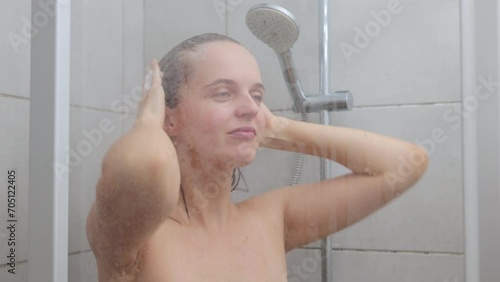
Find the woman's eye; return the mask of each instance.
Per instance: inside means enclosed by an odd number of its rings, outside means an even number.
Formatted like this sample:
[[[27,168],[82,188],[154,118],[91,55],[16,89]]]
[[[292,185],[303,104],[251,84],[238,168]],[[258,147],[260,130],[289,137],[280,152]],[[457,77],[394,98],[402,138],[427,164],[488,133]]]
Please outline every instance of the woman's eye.
[[[219,92],[215,94],[215,97],[220,98],[226,98],[230,97],[230,93],[228,92]]]
[[[258,94],[259,95],[252,95],[253,99],[258,102],[262,102],[263,98],[262,95]]]
[[[261,103],[263,100],[263,93],[259,91],[252,91],[251,94],[252,98],[258,103]]]

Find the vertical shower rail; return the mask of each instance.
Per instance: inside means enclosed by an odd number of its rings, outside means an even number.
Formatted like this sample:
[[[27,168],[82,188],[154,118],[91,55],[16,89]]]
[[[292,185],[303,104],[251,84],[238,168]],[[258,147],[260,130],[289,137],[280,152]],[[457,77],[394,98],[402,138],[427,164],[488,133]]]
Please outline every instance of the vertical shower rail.
[[[479,270],[478,211],[478,193],[477,148],[477,117],[475,112],[471,112],[469,118],[463,120],[463,174],[464,196],[464,218],[465,254],[464,258],[465,264],[465,281],[472,282],[479,282],[480,276]],[[475,47],[476,43],[475,34],[475,6],[473,0],[461,0],[460,7],[461,53],[462,98],[463,102],[474,93],[476,76]]]
[[[71,0],[45,0],[43,4],[38,0],[31,0],[31,65],[30,98],[29,187],[29,212],[28,225],[29,229],[28,248],[28,282],[62,282],[68,280],[68,173],[58,172],[58,168],[67,168],[68,162],[67,148],[69,144],[70,38],[70,24]]]
[[[462,0],[460,4],[461,20],[462,91],[463,155],[464,210],[465,247],[465,273],[467,282],[492,281],[497,281],[500,276],[500,269],[497,264],[500,259],[500,246],[497,241],[500,236],[500,180],[498,172],[500,171],[500,71],[500,0],[484,1]]]
[[[330,90],[329,85],[329,13],[328,9],[329,5],[328,0],[319,0],[319,37],[320,41],[319,48],[320,58],[319,62],[320,78],[320,91],[319,95],[328,95]],[[333,282],[332,267],[332,248],[331,237],[329,236],[321,241],[321,256],[322,282]],[[321,157],[320,164],[320,179],[325,180],[330,178],[330,160]],[[320,123],[326,125],[330,124],[329,112],[326,110],[319,111],[320,119]]]

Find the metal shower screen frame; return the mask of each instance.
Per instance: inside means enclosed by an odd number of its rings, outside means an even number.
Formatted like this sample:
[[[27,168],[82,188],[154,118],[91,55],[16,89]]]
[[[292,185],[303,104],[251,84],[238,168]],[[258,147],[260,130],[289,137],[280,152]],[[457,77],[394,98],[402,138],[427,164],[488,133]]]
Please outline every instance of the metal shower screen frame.
[[[35,32],[32,27],[31,42],[30,116],[29,169],[29,210],[28,227],[29,231],[28,246],[28,281],[62,282],[68,280],[68,173],[58,172],[58,165],[68,165],[69,129],[70,79],[70,52],[71,0],[45,0],[43,8],[40,0],[31,0],[31,22],[38,25]]]

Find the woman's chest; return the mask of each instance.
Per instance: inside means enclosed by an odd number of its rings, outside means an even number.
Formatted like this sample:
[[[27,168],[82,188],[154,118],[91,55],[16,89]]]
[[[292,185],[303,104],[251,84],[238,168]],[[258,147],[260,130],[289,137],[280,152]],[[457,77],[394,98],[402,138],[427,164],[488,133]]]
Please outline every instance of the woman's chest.
[[[202,248],[185,252],[179,251],[172,252],[170,257],[156,257],[155,262],[155,269],[151,269],[150,274],[158,273],[158,280],[150,280],[152,281],[204,281],[208,282],[213,281],[236,281],[240,282],[247,281],[287,281],[281,277],[286,278],[286,263],[284,250],[265,242],[256,242],[249,240],[246,244],[237,248],[228,244],[217,249],[209,248]],[[164,276],[167,279],[159,279]]]
[[[226,281],[271,281],[275,282],[286,281],[286,261],[282,225],[277,222],[273,224],[266,220],[259,222],[250,220],[241,226],[236,226],[225,233],[206,235],[195,232],[168,232],[164,237],[156,236],[148,244],[142,258],[141,265],[140,281],[204,281],[208,282],[213,281],[221,282]]]

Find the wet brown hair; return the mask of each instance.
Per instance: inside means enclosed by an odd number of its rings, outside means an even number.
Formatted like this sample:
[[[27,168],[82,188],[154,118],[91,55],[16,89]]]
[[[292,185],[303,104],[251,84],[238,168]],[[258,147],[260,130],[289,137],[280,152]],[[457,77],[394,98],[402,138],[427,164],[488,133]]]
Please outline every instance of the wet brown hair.
[[[162,85],[166,93],[165,100],[165,104],[170,108],[175,108],[180,100],[179,93],[182,86],[186,85],[194,72],[195,68],[194,58],[204,44],[223,41],[230,42],[241,45],[239,42],[225,35],[214,33],[205,33],[188,38],[173,48],[160,60],[159,65],[161,70],[164,74],[162,78]]]

